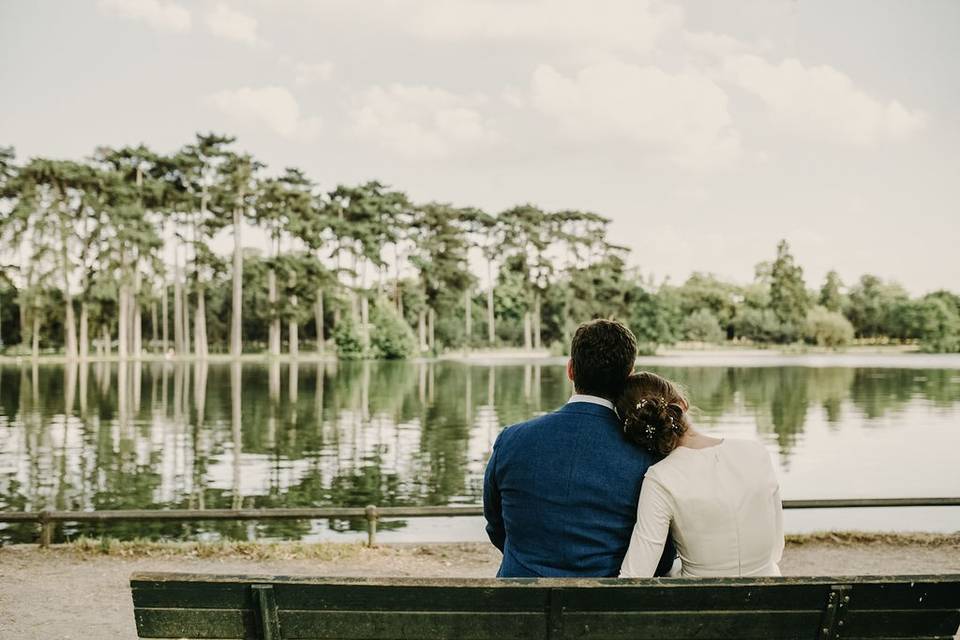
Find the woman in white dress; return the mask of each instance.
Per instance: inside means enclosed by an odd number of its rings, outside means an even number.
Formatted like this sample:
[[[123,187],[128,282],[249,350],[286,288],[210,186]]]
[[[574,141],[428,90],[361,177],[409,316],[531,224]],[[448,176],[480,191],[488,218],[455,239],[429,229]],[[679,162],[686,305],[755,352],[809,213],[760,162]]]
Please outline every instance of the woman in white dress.
[[[621,566],[620,577],[652,577],[656,569],[668,535],[672,536],[682,564],[680,575],[686,577],[749,576],[777,576],[784,544],[781,501],[777,479],[768,453],[760,443],[752,440],[720,439],[701,434],[694,429],[688,415],[689,403],[677,385],[653,373],[643,372],[631,375],[625,392],[616,404],[627,438],[664,458],[649,469],[643,482],[639,498],[637,520],[626,555]]]

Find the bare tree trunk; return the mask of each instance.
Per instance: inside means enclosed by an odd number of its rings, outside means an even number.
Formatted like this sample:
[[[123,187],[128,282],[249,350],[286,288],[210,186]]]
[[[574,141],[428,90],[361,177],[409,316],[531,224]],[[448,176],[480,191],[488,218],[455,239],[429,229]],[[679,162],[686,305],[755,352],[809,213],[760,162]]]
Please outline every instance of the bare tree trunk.
[[[271,355],[276,356],[280,355],[281,329],[280,318],[276,315],[277,295],[276,272],[271,268],[268,274],[268,298],[270,305],[271,311],[274,315],[271,320],[269,330],[269,351]]]
[[[133,357],[138,358],[142,357],[142,314],[138,296],[141,288],[141,277],[135,262],[134,267],[136,272],[135,279],[135,286],[131,296],[130,304],[131,308],[132,342],[132,351]]]
[[[324,316],[323,290],[319,289],[317,293],[317,301],[315,305],[315,318],[316,330],[317,352],[322,354],[325,350]]]
[[[542,348],[541,329],[541,304],[539,291],[536,291],[534,297],[533,327],[534,339],[534,348],[538,350]]]
[[[162,288],[161,308],[162,322],[162,351],[165,356],[168,349],[168,298],[168,288],[165,281]]]
[[[203,286],[198,281],[197,292],[197,306],[194,319],[195,323],[194,340],[195,338],[195,353],[196,357],[205,359],[208,354],[205,307],[205,294]]]
[[[492,269],[491,262],[493,261],[488,260],[488,280],[487,303],[488,342],[492,348],[495,344],[496,336],[494,305],[494,282],[492,278]]]
[[[531,315],[529,311],[524,312],[524,348],[528,351],[532,349],[532,338],[531,334],[532,330],[531,323]]]
[[[111,355],[112,349],[111,342],[111,338],[110,334],[109,329],[105,324],[101,328],[101,341],[103,352],[103,357],[108,359]]]
[[[153,350],[156,350],[159,341],[158,330],[159,332],[158,323],[158,317],[156,300],[151,302],[151,345]]]
[[[124,282],[120,287],[119,292],[118,331],[118,357],[125,360],[128,356],[129,338],[128,331],[129,325],[128,321],[129,315],[129,306],[128,308],[129,299],[127,293],[127,286]]]
[[[469,286],[465,291],[465,341],[464,343],[465,351],[469,351],[472,343],[472,298]]]
[[[177,355],[182,355],[184,348],[183,315],[183,311],[182,284],[180,278],[179,266],[174,270],[174,293],[173,308],[174,350]]]
[[[89,356],[89,314],[86,302],[81,302],[79,324],[79,338],[78,355],[81,360],[87,360]]]
[[[369,302],[365,292],[361,298],[361,337],[363,346],[366,351],[370,346],[369,313]]]
[[[418,318],[418,330],[420,350],[425,351],[428,347],[427,343],[426,324],[426,310],[420,310]]]
[[[76,359],[78,355],[75,314],[74,312],[72,296],[66,291],[64,292],[65,300],[65,345],[66,357],[71,360]]]
[[[183,315],[184,349],[184,355],[190,355],[191,351],[190,315],[189,294],[189,290],[186,284],[188,282],[185,277],[185,285],[182,291],[183,300],[182,301],[181,307]]]
[[[436,355],[437,346],[435,339],[435,326],[436,314],[433,308],[431,307],[428,312],[429,345],[432,352]]]
[[[32,324],[32,356],[35,361],[39,356],[39,342],[41,322],[40,321],[40,315],[35,307],[34,310]]]
[[[298,324],[295,317],[291,317],[288,322],[288,346],[289,354],[292,358],[296,358],[299,353]],[[291,297],[291,305],[295,308],[297,304],[297,298],[295,295]]]
[[[241,246],[241,207],[235,207],[233,215],[234,245],[233,258],[233,270],[231,346],[231,356],[238,357],[242,352],[242,294],[243,272],[243,260]]]

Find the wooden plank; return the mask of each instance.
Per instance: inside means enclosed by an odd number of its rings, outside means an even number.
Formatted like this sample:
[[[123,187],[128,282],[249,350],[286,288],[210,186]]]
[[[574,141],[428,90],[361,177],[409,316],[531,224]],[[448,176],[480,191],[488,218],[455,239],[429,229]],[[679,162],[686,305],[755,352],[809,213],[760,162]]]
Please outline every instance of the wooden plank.
[[[259,635],[253,611],[246,610],[212,609],[135,609],[134,614],[139,638],[158,638],[169,639],[190,638],[202,640],[235,640],[258,639]]]
[[[132,583],[131,588],[134,606],[142,608],[192,608],[229,609],[253,609],[255,605],[249,588],[246,584],[233,583],[174,582],[170,583],[137,581]]]
[[[281,640],[277,603],[274,596],[273,586],[269,585],[253,585],[251,588],[254,598],[258,605],[256,612],[256,618],[260,632],[261,640]]]
[[[618,589],[574,588],[556,588],[568,612],[612,611],[621,610],[646,611],[763,610],[821,610],[824,606],[831,587],[827,584],[707,585],[694,581],[687,580],[685,584],[673,586],[633,586],[625,585]]]
[[[845,624],[841,632],[841,637],[873,637],[912,638],[925,636],[951,635],[957,632],[960,625],[960,612],[956,608],[947,610],[920,610],[858,611],[852,610],[847,613]]]
[[[501,640],[516,639],[539,640],[546,637],[545,613],[510,613],[488,612],[480,613],[422,612],[320,611],[290,611],[280,610],[280,622],[284,640],[314,640],[335,638],[339,640]]]
[[[648,640],[672,640],[694,638],[706,640],[719,640],[731,638],[773,640],[803,638],[815,638],[820,618],[820,611],[745,611],[677,612],[667,611],[630,612],[619,611],[613,612],[566,613],[564,617],[564,638],[588,640],[633,640],[637,638]]]
[[[312,610],[354,610],[373,609],[383,611],[467,611],[508,612],[545,611],[549,589],[516,587],[498,588],[483,587],[411,586],[398,587],[357,584],[314,585],[274,583],[277,601],[281,609]]]
[[[960,608],[960,576],[954,582],[934,582],[923,580],[912,580],[896,583],[859,584],[852,587],[851,608],[857,610],[894,609],[941,609]]]

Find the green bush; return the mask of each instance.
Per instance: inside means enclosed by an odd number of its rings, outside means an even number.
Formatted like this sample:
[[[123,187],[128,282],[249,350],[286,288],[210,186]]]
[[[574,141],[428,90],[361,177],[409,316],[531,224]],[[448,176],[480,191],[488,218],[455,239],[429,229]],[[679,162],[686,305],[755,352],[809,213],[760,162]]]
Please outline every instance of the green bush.
[[[683,324],[685,337],[689,340],[710,343],[719,343],[723,341],[725,336],[715,315],[707,309],[699,309],[686,318]]]
[[[944,352],[949,353],[960,352],[960,316],[952,305],[942,298],[931,295],[927,295],[920,304],[918,332],[922,350],[930,352]]]
[[[375,306],[371,315],[371,353],[372,357],[383,359],[404,359],[410,357],[416,352],[417,340],[412,329],[392,306],[387,302]]]
[[[847,318],[838,312],[829,310],[821,306],[816,306],[807,313],[804,333],[807,340],[816,344],[821,347],[838,348],[848,344],[854,339],[854,327]]]
[[[344,316],[333,330],[333,339],[337,349],[337,354],[340,359],[349,360],[360,359],[365,356],[362,340],[357,326],[348,316]]]

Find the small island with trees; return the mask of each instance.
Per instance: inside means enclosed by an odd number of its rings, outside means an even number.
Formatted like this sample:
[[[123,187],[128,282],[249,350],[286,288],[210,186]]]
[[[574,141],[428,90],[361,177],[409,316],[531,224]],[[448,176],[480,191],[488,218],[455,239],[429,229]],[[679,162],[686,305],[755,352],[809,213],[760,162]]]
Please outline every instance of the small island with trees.
[[[85,161],[33,158],[19,163],[12,148],[0,148],[0,353],[16,357],[101,358],[180,357],[205,358],[213,354],[299,355],[309,352],[344,358],[403,358],[459,350],[508,348],[561,354],[578,322],[594,317],[617,317],[628,322],[647,352],[680,342],[747,345],[811,345],[832,350],[854,344],[899,345],[930,352],[960,352],[960,295],[942,290],[914,298],[898,284],[867,274],[847,285],[832,271],[819,288],[807,283],[785,240],[780,242],[771,261],[757,264],[754,282],[740,285],[698,272],[681,284],[653,281],[628,265],[629,250],[610,241],[607,217],[578,210],[547,211],[528,203],[495,213],[443,203],[415,203],[404,193],[374,181],[322,191],[299,169],[269,173],[263,163],[237,150],[232,136],[201,134],[169,156],[144,147],[99,148]],[[243,229],[260,229],[266,250],[244,246]],[[219,255],[210,245],[219,236],[232,238],[233,255]]]

